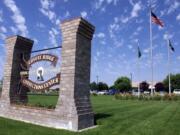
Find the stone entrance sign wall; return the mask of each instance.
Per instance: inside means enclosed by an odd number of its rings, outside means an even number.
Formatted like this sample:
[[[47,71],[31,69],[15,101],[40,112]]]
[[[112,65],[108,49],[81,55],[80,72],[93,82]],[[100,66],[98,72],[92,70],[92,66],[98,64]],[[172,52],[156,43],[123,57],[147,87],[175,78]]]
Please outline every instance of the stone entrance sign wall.
[[[95,28],[89,23],[85,20],[81,18],[75,18],[77,19],[68,20],[61,23],[62,37],[63,38],[61,55],[62,55],[61,71],[60,90],[58,102],[54,110],[48,110],[36,108],[24,107],[12,104],[17,101],[20,102],[27,102],[28,100],[27,96],[21,96],[26,95],[27,89],[26,87],[23,87],[22,93],[16,94],[18,90],[20,78],[20,73],[22,70],[20,67],[22,54],[26,54],[26,60],[30,59],[31,50],[33,45],[33,41],[24,37],[18,36],[13,36],[6,39],[6,46],[7,54],[5,66],[4,71],[4,79],[3,86],[2,95],[0,99],[0,116],[13,119],[31,123],[49,127],[57,128],[61,128],[75,131],[94,126],[94,116],[91,105],[90,100],[89,86],[90,80],[91,49],[91,42]]]

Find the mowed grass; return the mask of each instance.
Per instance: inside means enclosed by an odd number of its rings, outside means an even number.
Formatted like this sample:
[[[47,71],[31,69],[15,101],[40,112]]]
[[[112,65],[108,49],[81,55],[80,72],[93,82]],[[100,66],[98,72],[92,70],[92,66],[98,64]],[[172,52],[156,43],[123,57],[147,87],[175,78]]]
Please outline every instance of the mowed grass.
[[[56,104],[58,100],[58,98],[60,96],[56,96],[54,95],[55,96],[45,95],[28,95],[28,104],[34,106],[39,106],[40,105],[44,107],[53,106],[54,108]]]
[[[81,132],[79,133],[71,132],[64,130],[60,130],[48,128],[43,127],[16,121],[0,118],[0,135],[180,135],[180,102],[170,101],[150,101],[122,100],[116,100],[111,96],[97,96],[92,98],[92,102],[94,110],[96,114],[95,116],[98,127],[90,130]]]

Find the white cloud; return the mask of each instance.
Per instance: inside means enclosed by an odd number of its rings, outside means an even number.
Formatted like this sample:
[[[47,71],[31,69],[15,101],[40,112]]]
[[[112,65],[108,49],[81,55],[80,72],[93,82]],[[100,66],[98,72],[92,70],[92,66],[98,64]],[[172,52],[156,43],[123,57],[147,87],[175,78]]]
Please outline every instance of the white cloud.
[[[179,13],[176,18],[176,20],[179,20],[180,22],[180,13]]]
[[[118,5],[117,4],[119,0],[114,0],[114,5]]]
[[[164,40],[170,39],[174,37],[173,36],[172,34],[168,34],[167,31],[163,36]]]
[[[96,35],[98,38],[104,38],[105,36],[105,34],[101,32]]]
[[[114,41],[114,45],[118,48],[123,46],[124,42],[124,40],[122,39],[118,40],[120,39],[115,38]]]
[[[150,52],[150,48],[147,48],[142,51],[145,53],[149,53]]]
[[[57,35],[60,33],[54,28],[53,28],[51,29],[54,34]]]
[[[115,32],[119,29],[119,25],[114,23],[112,24],[110,24],[109,27],[109,33],[111,38],[115,38],[116,36],[115,37]]]
[[[68,0],[64,0],[64,2],[68,2]]]
[[[47,17],[48,17],[48,19],[52,22],[54,22],[56,18],[56,16],[55,12],[50,9],[54,8],[55,3],[54,2],[53,0],[49,1],[51,0],[40,0],[41,6],[41,8],[39,9],[42,14]]]
[[[14,33],[12,34],[17,34],[18,30],[18,29],[12,26],[10,26],[10,30]]]
[[[0,39],[4,40],[6,37],[7,29],[3,26],[1,26],[0,29]]]
[[[114,17],[114,22],[110,24],[108,29],[111,40],[112,39],[114,45],[116,45],[114,46],[118,48],[124,45],[124,40],[123,40],[118,36],[120,32],[121,31],[125,28],[129,27],[127,25],[127,23],[132,19],[138,17],[139,12],[142,8],[142,5],[140,1],[136,3],[134,3],[131,1],[130,1],[133,7],[132,6],[132,10],[129,15],[130,16],[126,16],[122,15],[119,17]],[[139,33],[142,29],[142,27],[139,27],[135,30],[137,31],[133,34],[138,35]],[[128,48],[131,49],[132,49],[130,45]],[[142,23],[142,20],[141,21]]]
[[[55,4],[53,0],[40,0],[42,7],[42,8],[46,9],[51,8],[53,8]]]
[[[113,64],[109,62],[108,63],[108,68],[114,69],[113,68]]]
[[[6,33],[7,31],[7,29],[3,26],[0,27],[0,32]]]
[[[3,26],[1,26],[0,29],[0,39],[4,40],[6,37],[7,29]]]
[[[121,24],[119,23],[119,19],[116,17],[115,16],[114,21],[113,23],[109,25],[108,30],[111,40],[112,38],[113,44],[116,48],[122,47],[120,46],[123,46],[124,42],[124,40],[119,38],[118,35],[120,35],[116,33],[120,33],[119,32],[122,28],[121,26],[120,28]]]
[[[43,23],[39,22],[35,25],[40,28],[45,28],[46,27]]]
[[[102,4],[103,4],[104,0],[99,0],[95,2],[95,9],[97,9],[101,8]]]
[[[85,18],[87,17],[87,12],[86,11],[82,11],[81,14],[82,17]]]
[[[141,18],[142,19],[136,19],[136,23],[140,24],[144,22],[145,21]]]
[[[178,56],[177,59],[180,60],[180,56]]]
[[[141,31],[143,28],[144,27],[140,26],[137,28],[137,31]]]
[[[114,0],[107,0],[107,3],[109,4]]]
[[[53,23],[53,21],[56,16],[54,12],[49,10],[46,10],[42,8],[40,10],[42,14],[48,17],[50,21],[52,21]]]
[[[61,19],[56,19],[56,20],[55,24],[58,25],[59,25],[61,21],[59,20]]]
[[[95,9],[99,9],[104,12],[107,5],[112,4],[115,6],[116,6],[119,0],[96,0],[93,6],[94,6]]]
[[[142,26],[139,26],[132,34],[130,37],[131,39],[135,38],[133,37],[136,36],[140,34],[140,30],[141,32],[143,28]]]
[[[133,0],[129,0],[129,2],[133,7],[134,3]]]
[[[13,14],[12,18],[14,22],[15,23],[17,28],[21,33],[23,36],[27,36],[28,34],[28,30],[26,25],[26,21],[20,10],[16,5],[15,1],[13,0],[4,0],[5,5],[13,12]]]
[[[133,8],[131,12],[131,18],[138,17],[138,12],[142,9],[141,2],[137,2],[139,3],[135,3],[133,6]]]
[[[70,16],[69,10],[68,12],[67,10],[64,16],[66,18]]]
[[[35,38],[33,38],[35,44],[38,44],[39,41]]]
[[[120,19],[117,17],[113,19],[116,19],[116,23],[119,21],[125,24],[131,20],[133,18],[134,18],[138,17],[139,13],[139,12],[142,8],[142,6],[141,2],[133,3],[133,1],[131,0],[129,1],[130,3],[133,7],[130,15],[128,16],[121,15]],[[142,20],[140,20],[141,22],[137,22],[137,23],[141,23],[142,22]]]
[[[117,23],[118,23],[119,19],[118,17],[114,17],[114,22]]]
[[[161,10],[160,13],[160,17],[164,15],[165,15],[166,10]]]
[[[165,0],[164,4],[165,3],[167,5],[169,5],[171,1],[172,0]]]
[[[128,47],[130,50],[134,48],[133,47],[132,45],[128,45]]]
[[[7,36],[3,33],[0,33],[0,39],[4,40],[6,37]]]
[[[111,38],[115,36],[114,32],[118,31],[120,27],[121,26],[117,23],[114,23],[109,25],[109,30],[110,36]]]
[[[107,43],[103,40],[101,40],[100,43],[101,44],[105,45]]]
[[[98,62],[98,57],[96,56],[92,57],[94,58],[94,61]]]
[[[99,51],[98,52],[97,50],[96,55],[98,58],[101,54],[101,52]]]
[[[174,1],[173,5],[172,3],[167,12],[167,14],[168,14],[172,13],[177,9],[180,7],[180,2],[176,1]]]
[[[59,32],[54,28],[50,28],[52,29],[49,31],[49,39],[51,44],[55,46],[58,46],[57,39],[56,41],[56,36]]]
[[[127,23],[128,22],[130,18],[128,17],[121,16],[120,21],[123,23]]]
[[[114,5],[117,5],[117,2],[120,0],[106,0],[107,2],[107,4],[111,4],[113,2]]]
[[[163,36],[163,37],[165,40],[168,39],[168,34],[166,32]]]

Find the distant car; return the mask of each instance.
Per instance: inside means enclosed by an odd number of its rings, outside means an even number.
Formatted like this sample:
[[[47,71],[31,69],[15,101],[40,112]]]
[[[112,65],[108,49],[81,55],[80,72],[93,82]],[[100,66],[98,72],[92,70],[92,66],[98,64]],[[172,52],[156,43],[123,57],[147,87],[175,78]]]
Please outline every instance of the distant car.
[[[144,94],[150,94],[150,91],[144,91]]]
[[[174,89],[173,93],[177,95],[180,95],[180,89]]]
[[[139,92],[138,94],[138,90],[132,90],[132,95],[134,96],[138,96]]]
[[[101,95],[107,95],[108,93],[108,91],[106,90],[102,91],[100,91],[96,94]]]
[[[106,94],[109,95],[114,95],[118,92],[116,91],[118,90],[113,89],[109,90],[110,91]]]
[[[162,96],[163,96],[167,93],[164,91],[159,91],[159,95]]]
[[[97,94],[98,93],[97,90],[92,90],[91,89],[90,94]]]

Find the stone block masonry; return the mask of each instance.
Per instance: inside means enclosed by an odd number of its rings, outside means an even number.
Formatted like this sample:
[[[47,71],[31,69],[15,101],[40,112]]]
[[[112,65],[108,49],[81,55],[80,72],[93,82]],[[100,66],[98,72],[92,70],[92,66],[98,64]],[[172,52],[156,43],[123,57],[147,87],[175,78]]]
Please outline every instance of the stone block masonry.
[[[4,68],[4,75],[3,73],[4,78],[2,92],[1,100],[4,100],[2,101],[8,103],[23,102],[28,102],[26,91],[27,93],[28,89],[28,88],[22,86],[22,90],[20,92],[19,90],[21,84],[20,83],[20,78],[21,80],[20,73],[20,72],[24,70],[21,68],[21,64],[23,64],[22,59],[24,56],[24,59],[28,60],[30,58],[33,41],[23,37],[19,36],[13,36],[6,39],[6,60]]]
[[[0,99],[0,116],[13,119],[40,125],[49,127],[66,129],[76,131],[94,126],[94,116],[91,105],[90,100],[89,86],[90,80],[91,51],[91,41],[94,33],[95,27],[88,22],[82,18],[76,18],[71,20],[67,20],[61,23],[62,39],[62,49],[61,53],[62,57],[61,68],[60,94],[55,110],[45,110],[41,109],[18,106],[13,105],[14,98],[21,102],[27,102],[27,97],[16,97],[16,93],[18,88],[18,84],[17,83],[20,78],[20,72],[21,54],[26,52],[26,59],[30,59],[30,53],[32,48],[33,42],[32,40],[19,36],[15,36],[7,38],[6,41],[7,56],[4,73],[4,81],[3,86],[2,95]],[[24,86],[23,91],[25,95],[27,88],[26,89]]]

